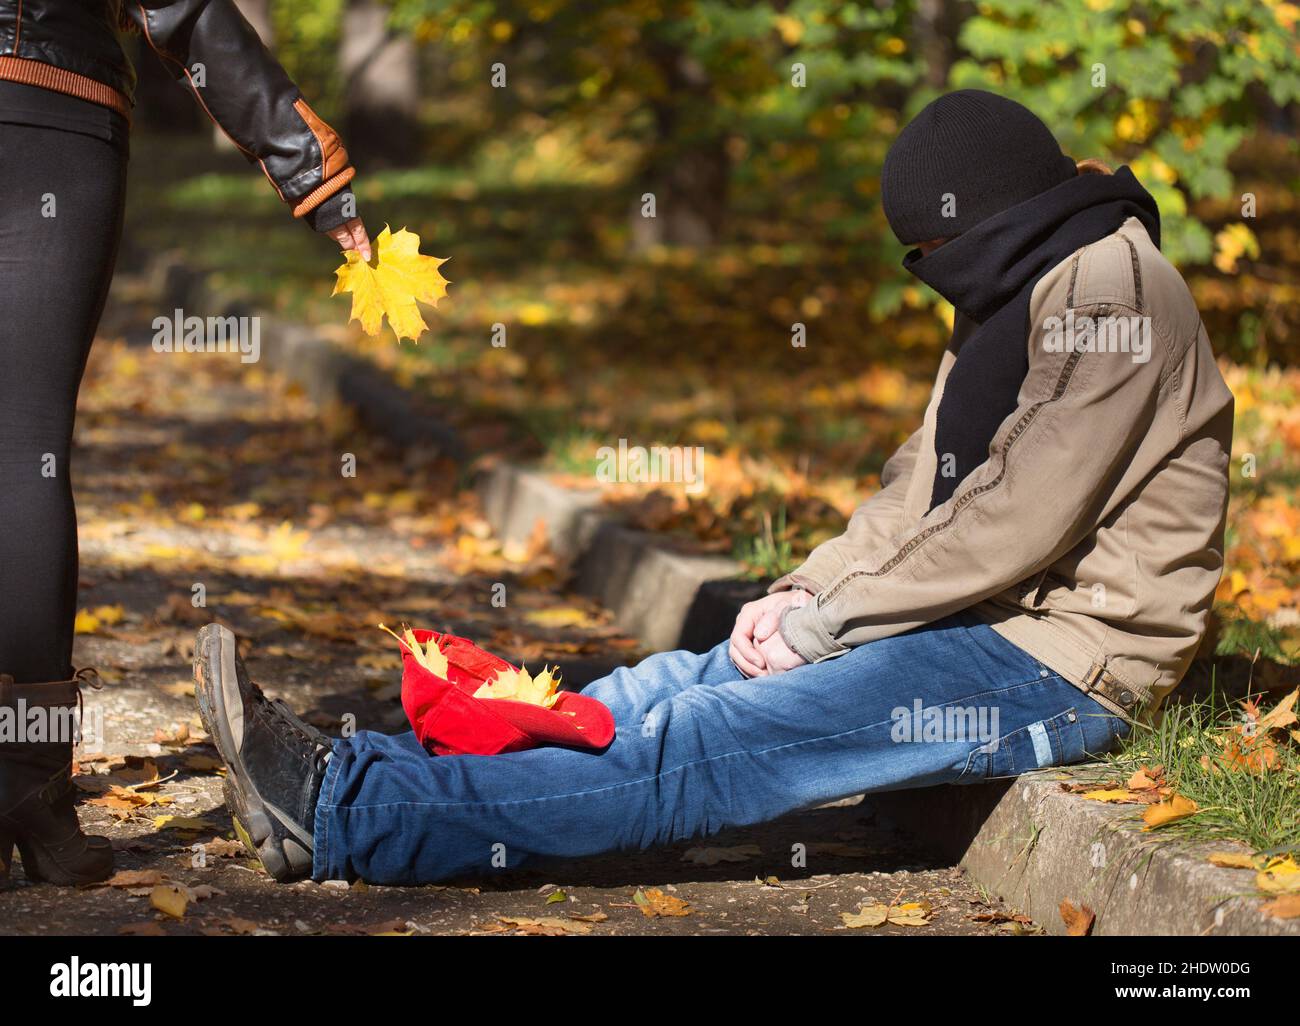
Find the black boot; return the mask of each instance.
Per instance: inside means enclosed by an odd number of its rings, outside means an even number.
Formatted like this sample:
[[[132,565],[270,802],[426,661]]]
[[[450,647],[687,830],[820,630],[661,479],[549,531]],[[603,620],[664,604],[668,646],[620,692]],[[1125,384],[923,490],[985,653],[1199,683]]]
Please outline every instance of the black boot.
[[[9,883],[13,849],[16,843],[27,879],[67,886],[101,881],[112,875],[114,858],[109,839],[82,834],[77,817],[71,770],[82,682],[94,674],[83,669],[71,680],[52,683],[16,684],[10,675],[0,675],[0,716],[10,722],[0,724],[0,886]],[[43,740],[26,740],[26,733],[38,733],[28,712],[40,709]]]
[[[332,743],[326,735],[297,718],[283,701],[270,701],[250,679],[238,653],[235,635],[222,625],[210,624],[199,631],[195,644],[194,671],[197,704],[205,727],[228,769],[223,792],[238,836],[274,879],[284,882],[309,875],[312,865],[315,807]]]

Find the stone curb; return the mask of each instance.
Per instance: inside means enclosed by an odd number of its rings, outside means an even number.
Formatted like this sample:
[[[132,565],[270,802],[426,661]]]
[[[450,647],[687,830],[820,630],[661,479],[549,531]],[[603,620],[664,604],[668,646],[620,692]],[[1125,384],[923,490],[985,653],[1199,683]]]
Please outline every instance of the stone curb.
[[[1206,860],[1211,852],[1247,850],[1230,842],[1192,843],[1142,830],[1139,806],[1105,804],[1065,792],[1060,786],[1072,770],[1056,769],[970,786],[951,785],[867,796],[873,807],[916,842],[959,863],[977,883],[1056,935],[1067,932],[1059,908],[1062,899],[1091,908],[1096,914],[1092,935],[1241,935],[1300,936],[1300,919],[1280,920],[1261,912],[1252,871],[1215,867]]]
[[[626,527],[604,509],[599,490],[575,490],[556,484],[541,473],[502,463],[486,472],[479,486],[486,518],[505,545],[525,545],[540,522],[554,553],[575,566],[577,591],[594,599],[612,611],[619,626],[655,651],[683,647],[702,652],[728,636],[739,605],[763,592],[761,583],[736,580],[742,568],[729,558],[678,552],[656,535]]]

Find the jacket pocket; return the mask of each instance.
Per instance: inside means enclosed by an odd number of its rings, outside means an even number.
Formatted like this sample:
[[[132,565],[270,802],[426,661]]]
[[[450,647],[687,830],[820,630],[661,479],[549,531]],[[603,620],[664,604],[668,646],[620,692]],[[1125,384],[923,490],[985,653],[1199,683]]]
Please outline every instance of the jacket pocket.
[[[1079,711],[1075,708],[1070,708],[1052,717],[1029,724],[972,750],[956,783],[976,783],[991,779],[1011,777],[1045,767],[1063,765],[1083,760],[1090,754],[1087,745]]]

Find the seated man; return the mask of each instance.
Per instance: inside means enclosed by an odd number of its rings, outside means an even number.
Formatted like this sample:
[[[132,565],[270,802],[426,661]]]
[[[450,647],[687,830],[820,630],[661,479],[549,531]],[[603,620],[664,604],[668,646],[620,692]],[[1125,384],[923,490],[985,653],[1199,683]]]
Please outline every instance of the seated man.
[[[864,792],[983,780],[1077,761],[1105,750],[1178,683],[1199,644],[1221,568],[1233,406],[1190,294],[1159,250],[1159,210],[1132,174],[1065,158],[1047,127],[1025,107],[969,89],[936,99],[901,133],[884,163],[881,198],[893,231],[911,250],[904,265],[952,302],[958,314],[922,426],[887,462],[881,490],[854,513],[846,529],[740,613],[730,640],[702,655],[664,652],[586,688],[612,711],[617,735],[600,753],[553,747],[493,756],[430,756],[411,733],[330,740],[251,685],[226,628],[204,627],[195,650],[197,694],[204,721],[227,764],[226,799],[245,841],[275,878],[362,879],[379,884],[421,884],[544,856],[577,856],[670,843],[764,821],[797,809]],[[1102,322],[1115,315],[1142,328],[1135,339],[1103,335]]]

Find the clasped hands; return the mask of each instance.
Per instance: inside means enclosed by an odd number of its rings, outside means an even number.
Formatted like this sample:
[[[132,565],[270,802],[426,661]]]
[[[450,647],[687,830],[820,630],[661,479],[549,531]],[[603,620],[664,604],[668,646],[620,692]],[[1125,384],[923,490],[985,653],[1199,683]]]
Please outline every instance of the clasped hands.
[[[743,606],[736,620],[730,640],[729,655],[733,662],[746,676],[755,677],[777,674],[802,665],[807,661],[786,644],[779,630],[781,617],[787,608],[800,608],[812,600],[812,595],[800,588],[772,594]]]

